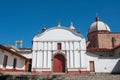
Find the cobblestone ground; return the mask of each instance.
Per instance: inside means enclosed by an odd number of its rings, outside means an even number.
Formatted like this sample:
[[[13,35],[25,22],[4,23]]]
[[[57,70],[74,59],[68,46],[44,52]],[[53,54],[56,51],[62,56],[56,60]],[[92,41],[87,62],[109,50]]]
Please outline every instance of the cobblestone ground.
[[[98,73],[93,73],[85,75],[86,74],[82,75],[84,74],[76,75],[62,74],[55,74],[47,75],[29,74],[31,73],[21,74],[16,73],[10,74],[2,74],[1,72],[0,76],[0,80],[120,80],[120,74],[112,74]]]

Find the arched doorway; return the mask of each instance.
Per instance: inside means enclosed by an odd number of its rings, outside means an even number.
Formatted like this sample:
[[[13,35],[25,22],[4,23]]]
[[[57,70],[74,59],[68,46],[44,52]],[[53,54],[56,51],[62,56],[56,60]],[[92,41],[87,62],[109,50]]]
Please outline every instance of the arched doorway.
[[[57,73],[61,72],[65,72],[65,57],[61,54],[57,54],[54,56],[53,63],[53,72],[59,72]]]

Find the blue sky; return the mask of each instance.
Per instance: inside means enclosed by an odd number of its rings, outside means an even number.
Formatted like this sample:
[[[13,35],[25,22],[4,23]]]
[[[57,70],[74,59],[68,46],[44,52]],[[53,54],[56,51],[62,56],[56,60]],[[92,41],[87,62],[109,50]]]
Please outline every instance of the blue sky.
[[[58,25],[58,21],[60,20],[61,25],[64,26],[69,27],[71,22],[72,21],[77,30],[79,30],[84,37],[86,38],[89,27],[95,20],[96,13],[97,13],[102,21],[108,24],[113,32],[120,32],[120,0],[0,0],[0,40],[0,44],[9,45],[13,45],[15,44],[15,40],[23,40],[23,47],[26,47],[31,48],[32,46],[32,40],[35,35],[39,32],[41,32],[41,29],[45,26],[48,28],[54,27]]]

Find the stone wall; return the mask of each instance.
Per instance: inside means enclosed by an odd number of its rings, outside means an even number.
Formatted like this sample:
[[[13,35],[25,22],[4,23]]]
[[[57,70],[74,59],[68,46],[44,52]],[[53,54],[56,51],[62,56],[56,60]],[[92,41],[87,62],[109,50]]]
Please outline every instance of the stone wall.
[[[14,75],[2,75],[0,76],[0,80],[120,80],[120,74],[109,74],[105,73],[107,74],[103,73],[90,73],[92,74],[82,75],[84,74],[76,75],[62,74],[56,74],[46,75],[42,75],[38,74],[40,75],[36,74],[37,75],[33,74],[35,75],[31,74],[25,74],[23,75],[24,74],[19,75],[21,74],[17,75],[16,74]]]

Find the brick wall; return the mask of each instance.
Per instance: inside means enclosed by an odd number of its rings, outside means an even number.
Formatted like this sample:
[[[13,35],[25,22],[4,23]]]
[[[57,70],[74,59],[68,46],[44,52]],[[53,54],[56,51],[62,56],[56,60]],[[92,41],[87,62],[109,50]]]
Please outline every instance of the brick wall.
[[[117,34],[113,33],[109,33],[111,34],[98,34],[98,42],[99,48],[109,48],[110,49],[119,45],[120,45],[120,34],[116,33]]]
[[[106,48],[110,49],[119,45],[120,45],[120,33],[110,33],[106,32],[108,33],[104,32],[91,32],[93,33],[89,33],[88,36],[88,41],[90,41],[90,43],[87,48]]]

